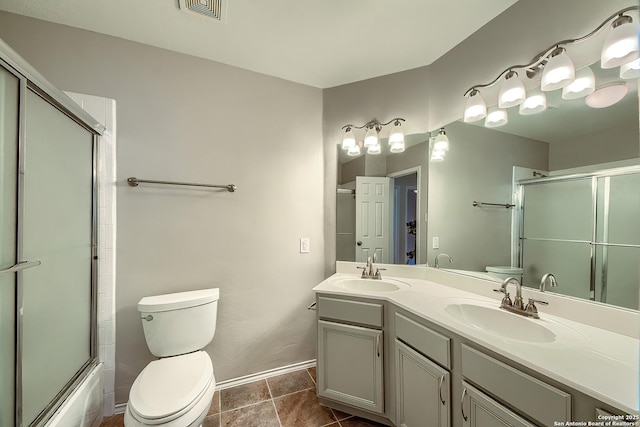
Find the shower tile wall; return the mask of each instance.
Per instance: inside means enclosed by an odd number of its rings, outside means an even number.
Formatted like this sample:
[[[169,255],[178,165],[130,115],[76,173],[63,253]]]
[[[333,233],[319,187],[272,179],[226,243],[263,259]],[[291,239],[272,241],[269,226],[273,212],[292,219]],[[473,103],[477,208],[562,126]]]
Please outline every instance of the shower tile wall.
[[[104,364],[104,415],[109,416],[114,413],[115,347],[115,268],[116,204],[116,108],[115,100],[94,96],[67,92],[67,94],[97,120],[106,127],[105,135],[101,137],[98,146],[98,254],[98,353],[99,361]]]

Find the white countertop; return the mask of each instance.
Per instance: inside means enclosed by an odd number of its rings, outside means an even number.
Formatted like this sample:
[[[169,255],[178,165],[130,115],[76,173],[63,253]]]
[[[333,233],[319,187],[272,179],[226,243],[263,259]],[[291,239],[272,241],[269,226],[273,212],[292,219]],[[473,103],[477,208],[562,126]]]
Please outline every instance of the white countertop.
[[[410,312],[544,375],[630,414],[639,414],[639,360],[640,341],[636,338],[545,313],[539,305],[540,319],[528,321],[538,322],[556,335],[556,340],[548,343],[535,343],[504,338],[462,322],[451,316],[445,309],[450,303],[467,303],[488,306],[499,306],[500,294],[496,299],[422,279],[384,276],[387,278],[403,282],[411,286],[390,292],[355,291],[339,286],[340,280],[346,278],[359,278],[357,274],[336,273],[315,287],[314,291],[329,294],[347,295],[386,300]]]

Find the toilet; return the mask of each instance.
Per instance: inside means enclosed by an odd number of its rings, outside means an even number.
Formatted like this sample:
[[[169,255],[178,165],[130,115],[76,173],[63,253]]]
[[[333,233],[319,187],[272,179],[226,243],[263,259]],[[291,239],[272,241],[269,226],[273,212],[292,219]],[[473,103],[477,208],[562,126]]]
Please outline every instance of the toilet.
[[[216,288],[145,297],[139,301],[137,308],[141,316],[146,343],[152,354],[159,358],[149,363],[138,376],[134,382],[130,392],[124,418],[124,425],[128,427],[156,426],[171,427],[197,427],[201,425],[209,410],[216,385],[212,363],[208,353],[201,350],[212,341],[216,330],[217,306],[220,290]]]
[[[522,282],[523,269],[518,267],[506,266],[487,266],[486,271],[489,275],[494,277],[502,281],[512,276]]]

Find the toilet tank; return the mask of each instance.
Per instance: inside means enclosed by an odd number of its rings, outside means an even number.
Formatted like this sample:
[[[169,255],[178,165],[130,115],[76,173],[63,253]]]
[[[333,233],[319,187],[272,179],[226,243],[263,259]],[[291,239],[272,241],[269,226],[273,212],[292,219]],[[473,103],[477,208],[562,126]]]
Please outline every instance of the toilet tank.
[[[202,349],[212,341],[216,330],[217,304],[219,297],[219,288],[200,290],[145,297],[140,300],[137,307],[142,319],[144,335],[149,349],[154,356],[161,357],[175,356],[195,351]]]

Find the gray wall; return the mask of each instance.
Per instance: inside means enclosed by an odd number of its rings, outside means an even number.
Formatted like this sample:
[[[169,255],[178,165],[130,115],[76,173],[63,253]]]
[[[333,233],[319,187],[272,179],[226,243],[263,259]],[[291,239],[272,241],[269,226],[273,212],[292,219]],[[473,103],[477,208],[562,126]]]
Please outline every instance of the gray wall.
[[[136,304],[142,296],[210,287],[221,287],[216,339],[209,347],[219,381],[315,358],[315,316],[305,308],[313,299],[312,287],[324,279],[322,131],[322,94],[320,90],[193,57],[72,28],[0,12],[0,37],[60,89],[112,98],[117,101],[118,129],[118,247],[117,260],[116,403],[126,402],[133,379],[152,358],[145,345]],[[237,193],[149,187],[129,188],[124,183],[128,177],[238,185]],[[299,254],[299,240],[302,236],[311,238],[311,254]]]

